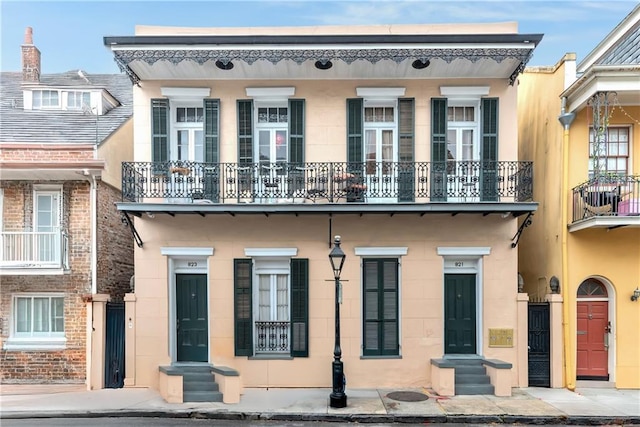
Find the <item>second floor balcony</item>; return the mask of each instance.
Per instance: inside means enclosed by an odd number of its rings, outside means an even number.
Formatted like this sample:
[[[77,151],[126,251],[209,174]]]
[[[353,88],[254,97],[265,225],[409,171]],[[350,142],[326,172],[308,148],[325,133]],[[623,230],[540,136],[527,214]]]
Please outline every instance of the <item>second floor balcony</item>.
[[[210,163],[171,161],[167,162],[124,162],[122,170],[123,202],[131,204],[230,205],[246,204],[257,205],[285,205],[316,204],[340,205],[349,204],[363,206],[394,204],[442,204],[485,205],[516,204],[530,202],[533,192],[533,170],[531,162],[510,161],[380,162],[347,163],[341,162],[289,163]]]
[[[36,274],[51,274],[55,272],[61,273],[69,267],[69,245],[67,232],[59,230],[45,232],[23,231],[4,231],[0,233],[0,274],[9,275]]]
[[[640,227],[640,175],[611,175],[593,178],[577,186],[572,189],[573,213],[572,221],[569,227],[570,232],[588,228],[614,228],[626,226]]]

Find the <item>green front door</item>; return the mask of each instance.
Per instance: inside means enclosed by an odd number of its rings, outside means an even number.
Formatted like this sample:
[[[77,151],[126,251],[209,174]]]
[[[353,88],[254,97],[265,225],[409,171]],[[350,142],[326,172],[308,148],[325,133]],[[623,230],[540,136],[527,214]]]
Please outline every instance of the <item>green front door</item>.
[[[476,354],[476,299],[475,294],[476,274],[445,274],[445,354]]]
[[[208,357],[207,294],[207,276],[202,274],[176,274],[176,300],[177,362],[208,362]]]

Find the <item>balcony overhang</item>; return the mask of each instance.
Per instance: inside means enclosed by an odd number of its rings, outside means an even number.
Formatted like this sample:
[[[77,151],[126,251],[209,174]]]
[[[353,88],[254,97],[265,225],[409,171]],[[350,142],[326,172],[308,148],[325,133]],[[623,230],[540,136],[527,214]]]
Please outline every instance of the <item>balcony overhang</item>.
[[[44,180],[62,180],[69,181],[90,179],[93,176],[100,176],[104,170],[105,165],[105,161],[64,162],[40,161],[29,161],[25,162],[11,161],[0,161],[0,177],[4,180],[19,180],[23,181]]]
[[[426,214],[480,214],[485,216],[491,214],[499,214],[505,217],[515,217],[536,211],[538,206],[537,202],[523,202],[503,203],[493,202],[463,203],[448,202],[444,203],[337,203],[330,204],[318,203],[277,203],[269,204],[247,203],[221,204],[174,203],[142,203],[123,202],[115,204],[119,211],[137,216],[144,214],[166,214],[172,216],[183,214],[195,214],[200,216],[225,214],[230,215],[280,215],[284,214],[301,215],[378,214],[393,216],[397,214],[416,214],[422,216]]]
[[[597,216],[591,217],[571,223],[568,227],[569,232],[576,232],[589,229],[603,228],[606,229],[614,229],[623,227],[640,228],[640,216]]]
[[[618,103],[622,105],[638,105],[640,102],[640,66],[636,65],[622,66],[596,66],[590,69],[559,96],[566,97],[568,101],[567,110],[572,112],[581,110],[586,107],[588,100],[592,98],[595,94],[602,92],[615,92]]]
[[[141,80],[248,79],[252,80],[293,79],[370,79],[507,78],[512,85],[529,60],[536,46],[542,38],[541,34],[387,34],[335,35],[287,35],[273,36],[239,35],[195,36],[189,35],[159,36],[105,37],[104,44],[113,52],[116,63],[136,84]]]

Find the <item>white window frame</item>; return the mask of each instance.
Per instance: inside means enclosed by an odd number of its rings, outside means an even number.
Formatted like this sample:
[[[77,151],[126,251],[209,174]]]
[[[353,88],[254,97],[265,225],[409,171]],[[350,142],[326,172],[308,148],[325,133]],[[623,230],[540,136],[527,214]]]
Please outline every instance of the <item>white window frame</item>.
[[[70,90],[62,93],[64,109],[71,110],[81,110],[89,112],[94,115],[92,108],[92,92],[84,90]],[[88,97],[88,103],[84,103],[84,97],[86,94]],[[80,99],[80,105],[77,105],[78,95]],[[74,100],[74,105],[70,105],[70,100]]]
[[[287,322],[291,323],[291,312],[292,308],[290,303],[291,297],[291,259],[297,255],[297,248],[245,248],[245,256],[251,257],[253,266],[252,271],[252,282],[254,283],[252,294],[253,311],[252,316],[253,321],[252,327],[254,332],[256,329],[256,322],[267,321],[277,321],[275,320],[259,320],[259,277],[262,275],[270,275],[273,282],[275,275],[287,275],[287,293],[288,317]],[[253,357],[261,357],[282,356],[289,357],[291,353],[291,332],[288,335],[288,353],[268,352],[258,352],[255,338],[253,345]],[[275,296],[272,292],[271,299],[276,305],[271,307],[271,310],[277,310],[277,287],[276,288]]]
[[[632,134],[633,130],[633,125],[617,124],[615,125],[608,126],[607,131],[611,129],[625,129],[628,131],[627,150],[626,161],[627,159],[627,167],[626,176],[633,175],[633,136]],[[593,177],[594,173],[593,165],[593,159],[591,145],[596,143],[591,141],[592,136],[595,137],[595,130],[591,125],[589,128],[589,142],[588,165],[588,171],[589,177]],[[606,154],[600,157],[605,159],[605,162],[611,157]],[[622,158],[626,156],[616,155],[618,156],[610,156],[613,158]],[[604,144],[609,144],[609,135],[607,135],[607,142]],[[607,173],[614,173],[607,170]]]
[[[66,329],[64,323],[66,319],[64,312],[65,297],[64,293],[17,293],[12,295],[11,300],[10,335],[5,342],[3,348],[8,351],[15,350],[60,350],[66,348]],[[34,333],[32,329],[31,332],[19,333],[16,331],[17,325],[17,301],[21,298],[30,298],[32,305],[35,298],[49,298],[49,310],[51,306],[51,299],[56,298],[63,298],[63,332],[56,332]],[[31,313],[31,319],[33,322],[33,310]]]
[[[170,142],[170,160],[178,160],[179,155],[178,136],[180,131],[186,131],[188,136],[188,151],[186,159],[179,159],[183,161],[193,161],[204,162],[204,110],[203,99],[195,99],[191,101],[179,100],[181,101],[170,102],[170,123],[169,123],[171,135]],[[200,108],[203,112],[202,121],[190,122],[177,122],[177,112],[179,108]],[[196,134],[199,130],[201,134],[200,152],[198,156],[196,148]]]
[[[31,103],[32,109],[37,110],[45,110],[49,109],[53,110],[57,109],[61,109],[62,101],[62,94],[60,90],[52,89],[46,89],[42,89],[32,90],[31,97]],[[43,92],[49,92],[53,93],[53,92],[57,93],[58,97],[58,103],[55,105],[43,105]],[[34,96],[36,92],[40,92],[40,105],[35,105],[35,98]]]

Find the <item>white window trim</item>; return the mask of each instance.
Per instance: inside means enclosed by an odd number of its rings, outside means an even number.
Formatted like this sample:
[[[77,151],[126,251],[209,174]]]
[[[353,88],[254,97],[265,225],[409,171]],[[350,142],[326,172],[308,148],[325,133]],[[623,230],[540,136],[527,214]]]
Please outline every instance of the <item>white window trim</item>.
[[[398,257],[402,256],[407,255],[408,251],[408,247],[355,247],[354,252],[356,256],[369,257]]]
[[[209,97],[211,92],[211,88],[197,88],[175,87],[161,87],[161,95],[173,100],[182,99],[186,100],[201,99]]]
[[[452,99],[479,99],[483,96],[488,96],[490,91],[490,86],[440,86],[440,95]]]
[[[15,336],[15,300],[21,297],[36,298],[36,297],[59,298],[65,298],[65,293],[17,293],[12,295],[11,300],[10,331],[10,335],[3,345],[3,349],[9,351],[28,351],[51,350],[61,350],[65,349],[67,340],[66,335],[66,330],[53,336],[43,336],[19,337]]]
[[[245,256],[250,257],[296,257],[298,248],[292,248],[244,248]]]
[[[295,96],[295,87],[246,87],[246,96],[261,102],[279,102],[286,101],[290,97]]]

